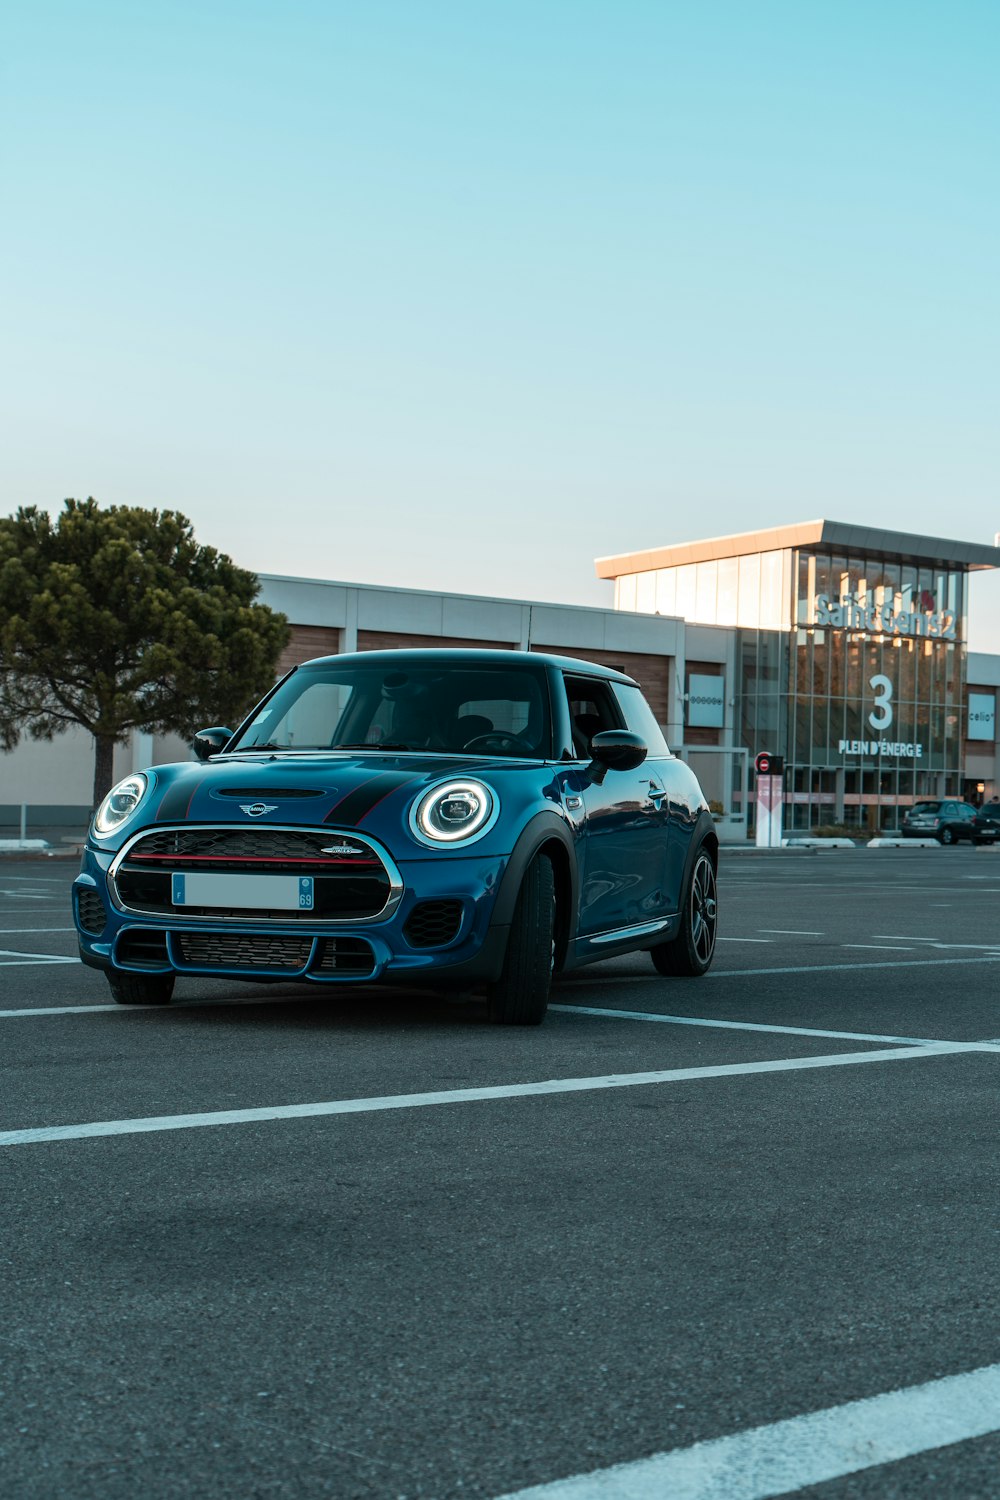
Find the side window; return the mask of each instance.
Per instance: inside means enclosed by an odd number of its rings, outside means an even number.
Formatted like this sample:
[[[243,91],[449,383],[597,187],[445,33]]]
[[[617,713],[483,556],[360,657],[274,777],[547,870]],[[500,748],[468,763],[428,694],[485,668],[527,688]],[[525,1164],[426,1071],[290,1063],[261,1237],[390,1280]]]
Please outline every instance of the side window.
[[[595,733],[624,727],[623,716],[606,680],[595,678],[565,676],[565,682],[569,703],[574,749],[581,759],[590,758],[590,741]]]
[[[666,741],[650,707],[639,688],[615,682],[613,689],[624,713],[627,727],[641,736],[646,744],[650,757],[662,757],[670,754]]]
[[[976,816],[976,810],[970,804],[961,804],[963,818],[970,820]]]

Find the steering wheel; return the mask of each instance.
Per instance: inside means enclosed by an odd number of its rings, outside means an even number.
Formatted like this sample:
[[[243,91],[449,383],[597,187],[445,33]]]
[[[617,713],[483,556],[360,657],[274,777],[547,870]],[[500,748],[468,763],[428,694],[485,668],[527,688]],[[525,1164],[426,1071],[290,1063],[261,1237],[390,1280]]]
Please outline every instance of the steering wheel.
[[[534,754],[534,748],[525,740],[519,736],[499,731],[493,731],[473,737],[462,747],[465,752],[478,752],[529,756]]]

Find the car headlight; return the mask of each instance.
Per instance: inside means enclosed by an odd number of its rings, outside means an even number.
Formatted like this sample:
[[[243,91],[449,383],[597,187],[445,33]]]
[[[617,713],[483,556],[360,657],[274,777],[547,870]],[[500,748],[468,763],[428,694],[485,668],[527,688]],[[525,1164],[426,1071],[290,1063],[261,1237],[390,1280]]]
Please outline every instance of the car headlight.
[[[452,780],[434,787],[422,795],[410,810],[410,829],[419,841],[434,846],[468,841],[485,833],[495,822],[499,812],[499,800],[489,787],[477,780]]]
[[[149,789],[149,780],[143,773],[134,773],[120,782],[108,793],[98,809],[94,819],[94,831],[99,835],[107,835],[115,831],[136,809]]]

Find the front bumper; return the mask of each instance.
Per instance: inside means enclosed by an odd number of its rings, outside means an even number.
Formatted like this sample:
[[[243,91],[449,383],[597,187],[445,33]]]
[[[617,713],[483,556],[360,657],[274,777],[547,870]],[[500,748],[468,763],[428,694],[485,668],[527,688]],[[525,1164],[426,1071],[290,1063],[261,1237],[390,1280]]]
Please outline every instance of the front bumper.
[[[371,983],[467,985],[498,979],[506,948],[507,928],[491,921],[506,859],[448,855],[399,863],[404,885],[401,901],[385,920],[359,923],[269,919],[243,920],[206,917],[148,916],[124,912],[113,900],[107,876],[114,855],[88,845],[73,890],[73,912],[82,962],[94,968],[124,972],[242,979],[256,982]],[[462,909],[457,928],[446,942],[415,944],[406,927],[416,905],[426,902],[454,902]]]

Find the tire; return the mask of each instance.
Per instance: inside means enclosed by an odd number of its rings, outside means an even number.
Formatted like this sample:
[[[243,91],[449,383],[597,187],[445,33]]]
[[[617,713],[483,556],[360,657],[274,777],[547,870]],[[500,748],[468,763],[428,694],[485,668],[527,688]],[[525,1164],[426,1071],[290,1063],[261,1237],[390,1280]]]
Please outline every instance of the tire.
[[[950,845],[956,842],[954,831],[950,827],[945,827],[941,832],[939,836],[940,843],[943,845]]]
[[[709,853],[703,846],[697,853],[690,881],[683,903],[680,928],[675,938],[649,950],[653,963],[658,972],[667,976],[702,977],[711,966],[716,943],[718,910],[715,868]]]
[[[487,990],[488,1016],[493,1023],[508,1025],[540,1025],[547,1009],[554,957],[555,882],[551,860],[540,854],[532,862],[525,873],[514,911],[501,976]]]
[[[106,974],[113,999],[121,1005],[166,1005],[171,1001],[176,976],[172,974],[146,975],[113,971]]]

